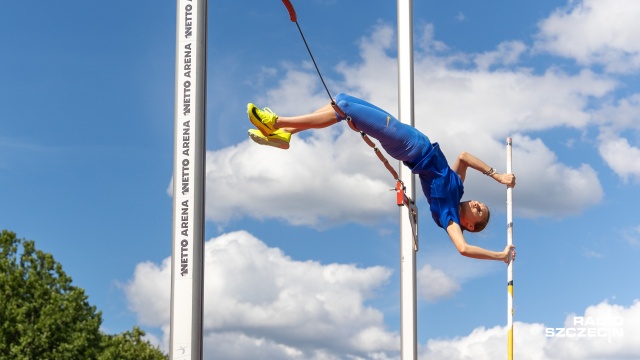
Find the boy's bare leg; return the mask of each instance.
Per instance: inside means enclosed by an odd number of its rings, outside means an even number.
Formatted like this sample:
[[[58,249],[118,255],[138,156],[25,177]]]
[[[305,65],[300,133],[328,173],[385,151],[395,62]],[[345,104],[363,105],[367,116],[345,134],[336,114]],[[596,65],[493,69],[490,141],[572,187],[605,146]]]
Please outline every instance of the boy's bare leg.
[[[336,124],[338,120],[331,104],[328,104],[312,113],[298,116],[287,117],[283,116],[279,116],[275,123],[275,127],[289,132],[293,134],[305,130],[315,128],[324,128]]]

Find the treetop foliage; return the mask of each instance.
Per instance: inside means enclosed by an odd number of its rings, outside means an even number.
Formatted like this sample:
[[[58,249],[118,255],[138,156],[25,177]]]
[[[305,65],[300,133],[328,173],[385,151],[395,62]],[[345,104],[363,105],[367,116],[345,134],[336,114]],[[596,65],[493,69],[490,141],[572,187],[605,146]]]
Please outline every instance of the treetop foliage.
[[[102,322],[102,313],[89,303],[83,289],[72,285],[72,279],[64,272],[61,264],[55,261],[52,255],[36,249],[34,241],[17,238],[15,233],[4,229],[0,234],[0,360],[86,360],[157,360],[169,358],[143,338],[145,332],[137,327],[130,331],[115,335],[104,334],[99,329]]]

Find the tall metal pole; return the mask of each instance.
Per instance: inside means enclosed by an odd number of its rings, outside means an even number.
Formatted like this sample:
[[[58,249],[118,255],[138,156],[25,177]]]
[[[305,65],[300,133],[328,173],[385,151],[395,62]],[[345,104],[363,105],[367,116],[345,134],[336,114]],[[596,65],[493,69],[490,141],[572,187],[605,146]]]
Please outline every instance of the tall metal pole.
[[[414,236],[411,224],[410,206],[400,206],[401,265],[401,360],[417,360],[417,330],[416,281],[416,262],[417,240]],[[399,120],[414,127],[413,37],[413,0],[398,0],[397,5],[398,38]],[[404,167],[400,166],[400,179],[405,184],[407,194],[411,199],[415,199],[414,175]]]
[[[173,189],[173,216],[171,300],[170,347],[170,359],[191,360],[201,360],[203,355],[202,331],[203,327],[204,257],[205,154],[206,150],[205,138],[206,130],[206,78],[207,30],[207,0],[177,0],[176,37],[174,160]]]
[[[514,312],[513,307],[513,259],[510,259],[507,272],[508,282],[507,316],[508,342],[507,350],[508,350],[507,356],[508,360],[513,360],[513,316]],[[513,245],[513,230],[512,207],[512,195],[513,187],[507,187],[507,245]],[[507,173],[512,173],[512,140],[510,136],[507,141],[506,152],[507,150]]]

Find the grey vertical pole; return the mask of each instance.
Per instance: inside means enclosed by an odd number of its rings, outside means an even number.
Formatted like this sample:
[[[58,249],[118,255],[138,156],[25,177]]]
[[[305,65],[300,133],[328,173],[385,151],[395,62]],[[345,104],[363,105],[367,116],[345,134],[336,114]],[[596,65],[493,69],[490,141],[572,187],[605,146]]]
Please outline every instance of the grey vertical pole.
[[[204,255],[204,205],[206,140],[206,92],[207,0],[177,0],[176,35],[175,105],[173,197],[173,223],[171,280],[170,359],[191,360],[201,360],[203,353],[202,333],[203,323]]]
[[[410,208],[403,205],[400,209],[401,265],[401,360],[417,360],[417,332],[416,281],[416,261],[417,239],[414,240],[410,219]],[[398,20],[398,40],[399,108],[399,120],[414,127],[414,97],[413,68],[413,0],[398,0],[397,4]],[[415,189],[414,176],[406,167],[400,166],[400,178],[406,186],[407,196],[415,200]]]

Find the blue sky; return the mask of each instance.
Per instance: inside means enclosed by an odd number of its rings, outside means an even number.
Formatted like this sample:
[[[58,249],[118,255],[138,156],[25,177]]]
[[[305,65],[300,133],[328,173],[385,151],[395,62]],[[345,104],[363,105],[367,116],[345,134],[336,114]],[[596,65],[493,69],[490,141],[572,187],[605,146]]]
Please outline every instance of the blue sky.
[[[505,171],[504,138],[514,137],[514,169],[519,181],[514,191],[516,262],[514,267],[516,355],[522,359],[640,359],[640,303],[637,282],[640,229],[636,204],[640,202],[640,50],[636,38],[640,5],[633,0],[531,1],[415,1],[415,68],[416,126],[440,144],[450,160],[463,150],[475,154],[500,171]],[[280,0],[209,2],[209,21],[205,329],[206,359],[398,359],[399,313],[398,212],[392,192],[393,181],[370,149],[345,124],[295,136],[288,151],[261,147],[247,140],[246,102],[269,107],[283,115],[310,112],[328,101],[297,31]],[[165,349],[168,335],[171,238],[175,27],[175,2],[112,1],[107,3],[70,0],[64,2],[2,3],[0,10],[3,55],[0,59],[0,226],[35,241],[40,249],[52,253],[103,314],[105,331],[115,333],[139,325]],[[443,231],[431,222],[424,196],[419,195],[421,248],[417,255],[420,359],[493,359],[504,356],[506,341],[506,267],[502,264],[462,258]],[[302,28],[333,94],[347,91],[397,114],[396,4],[389,1],[311,0],[293,1]],[[483,199],[492,208],[492,221],[483,233],[467,236],[468,242],[498,251],[506,244],[504,188],[476,173],[466,180],[465,199]],[[625,336],[570,338],[545,335],[549,328],[576,328],[575,316],[602,321],[616,319]]]

